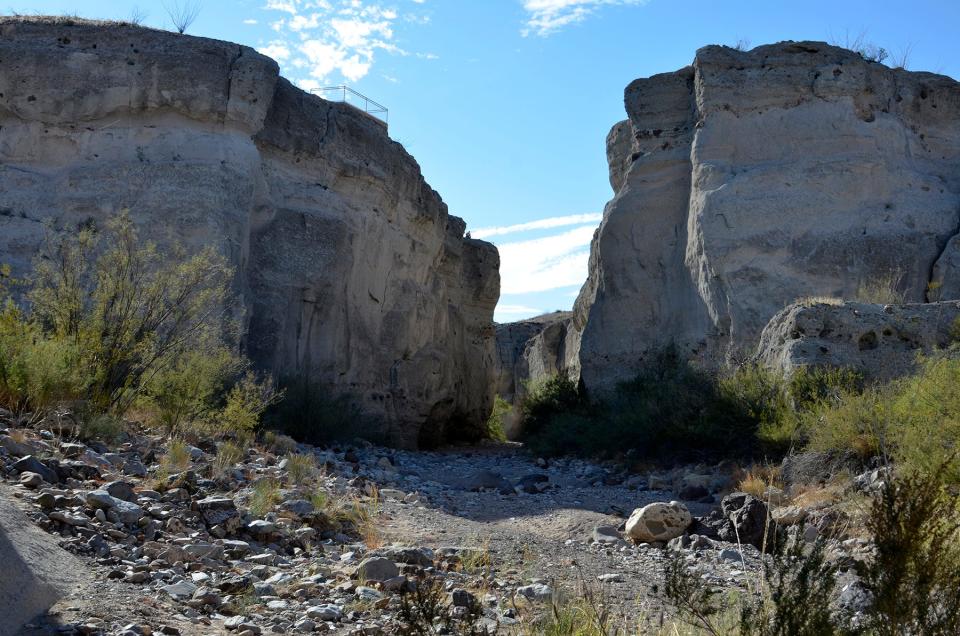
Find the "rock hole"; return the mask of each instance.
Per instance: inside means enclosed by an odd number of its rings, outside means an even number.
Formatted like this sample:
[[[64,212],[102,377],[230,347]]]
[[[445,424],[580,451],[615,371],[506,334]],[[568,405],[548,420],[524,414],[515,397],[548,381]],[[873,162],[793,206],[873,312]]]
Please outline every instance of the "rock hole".
[[[858,345],[860,351],[877,349],[878,345],[878,338],[875,332],[871,331],[862,335],[859,339]]]

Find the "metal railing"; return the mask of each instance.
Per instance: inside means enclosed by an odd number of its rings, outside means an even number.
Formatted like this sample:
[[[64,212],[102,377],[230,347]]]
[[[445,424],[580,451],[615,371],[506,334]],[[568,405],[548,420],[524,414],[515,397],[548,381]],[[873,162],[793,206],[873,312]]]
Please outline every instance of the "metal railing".
[[[381,104],[372,100],[358,92],[344,85],[334,86],[317,88],[311,91],[330,101],[339,101],[350,105],[378,120],[386,126],[388,125],[388,109]]]

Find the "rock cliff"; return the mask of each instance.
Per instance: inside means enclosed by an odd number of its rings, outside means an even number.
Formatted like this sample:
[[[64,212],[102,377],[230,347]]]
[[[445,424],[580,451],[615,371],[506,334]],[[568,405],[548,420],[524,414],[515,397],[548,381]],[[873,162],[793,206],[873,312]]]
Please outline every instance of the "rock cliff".
[[[389,442],[409,446],[476,434],[491,410],[495,351],[492,312],[499,295],[498,254],[493,245],[464,237],[464,221],[449,214],[439,195],[424,180],[416,162],[378,121],[348,105],[328,102],[298,89],[279,76],[276,62],[241,45],[126,25],[57,18],[0,18],[0,262],[10,262],[17,275],[26,272],[43,238],[45,222],[67,230],[129,209],[146,236],[162,244],[175,241],[191,246],[216,245],[236,267],[235,287],[245,309],[245,347],[257,365],[279,377],[307,377],[332,396],[348,396]]]
[[[624,91],[628,119],[613,126],[606,144],[614,193],[592,245],[588,278],[575,304],[573,324],[581,339],[579,359],[584,387],[598,395],[635,374],[650,352],[672,342],[710,368],[753,354],[765,324],[785,305],[813,295],[856,299],[863,288],[887,282],[909,303],[960,297],[960,238],[960,191],[960,85],[949,77],[889,68],[847,50],[816,42],[788,42],[742,51],[713,45],[699,50],[691,67],[635,81]]]

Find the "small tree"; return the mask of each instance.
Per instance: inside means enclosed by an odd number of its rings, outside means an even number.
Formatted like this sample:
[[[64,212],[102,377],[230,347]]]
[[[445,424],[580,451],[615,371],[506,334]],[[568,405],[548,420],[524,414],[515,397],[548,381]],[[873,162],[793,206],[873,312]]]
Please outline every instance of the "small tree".
[[[153,243],[141,241],[129,214],[125,212],[107,223],[103,233],[84,228],[75,235],[49,236],[45,250],[36,264],[28,296],[33,310],[33,318],[51,337],[68,341],[77,348],[90,375],[88,398],[94,410],[122,412],[136,399],[146,385],[187,353],[209,353],[218,347],[228,329],[228,285],[232,272],[221,255],[209,248],[189,257],[179,247],[162,256]]]
[[[202,0],[183,0],[182,5],[180,0],[164,0],[162,4],[169,17],[175,29],[182,35],[189,28],[196,19],[202,8]]]

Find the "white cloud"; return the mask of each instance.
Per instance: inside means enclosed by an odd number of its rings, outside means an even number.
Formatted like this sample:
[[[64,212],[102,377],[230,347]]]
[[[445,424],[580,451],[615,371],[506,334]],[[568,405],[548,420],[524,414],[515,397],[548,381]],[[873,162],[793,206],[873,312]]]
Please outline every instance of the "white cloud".
[[[283,58],[273,55],[280,62],[288,61],[291,68],[299,69],[297,76],[301,79],[311,79],[310,85],[341,83],[340,78],[354,82],[366,76],[374,64],[377,51],[401,55],[409,54],[395,43],[394,24],[400,20],[397,10],[380,4],[380,0],[266,0],[265,10],[283,13],[269,24],[279,37],[261,49],[280,53]]]
[[[281,63],[290,57],[291,53],[290,49],[281,41],[274,41],[265,46],[259,47],[257,51]]]
[[[524,305],[510,304],[498,304],[496,308],[496,313],[502,315],[514,316],[519,315],[536,315],[546,313],[541,309]]]
[[[258,24],[258,20],[254,19],[245,19],[244,21],[243,19],[243,24],[250,25],[254,25]]]
[[[599,223],[602,219],[602,213],[590,213],[546,218],[520,224],[479,228],[471,231],[471,236],[475,238],[484,238],[532,230],[553,228],[586,223]]]
[[[584,225],[557,235],[522,241],[497,244],[500,255],[501,294],[520,294],[544,291],[582,284],[586,278],[590,243],[595,230],[595,225]]]
[[[583,21],[596,11],[599,6],[610,5],[644,4],[648,0],[523,0],[523,7],[528,14],[528,19],[520,33],[525,37],[532,33],[543,37],[551,34],[566,26]]]

